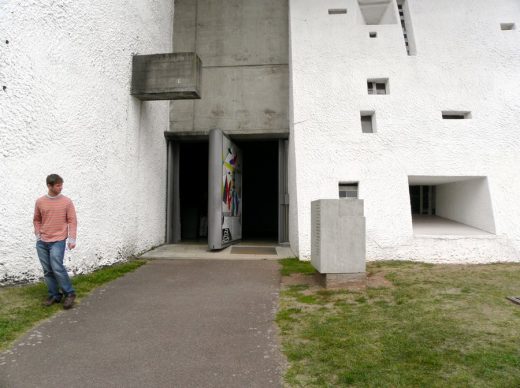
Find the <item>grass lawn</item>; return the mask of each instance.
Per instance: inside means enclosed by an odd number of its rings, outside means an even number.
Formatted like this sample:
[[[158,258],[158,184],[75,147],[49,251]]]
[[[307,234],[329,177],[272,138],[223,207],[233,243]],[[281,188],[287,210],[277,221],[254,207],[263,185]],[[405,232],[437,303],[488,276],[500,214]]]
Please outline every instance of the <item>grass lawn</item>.
[[[368,264],[369,286],[365,291],[326,290],[314,285],[309,275],[297,275],[302,284],[290,284],[286,281],[282,291],[277,321],[281,331],[283,349],[289,363],[285,378],[287,386],[317,386],[402,387],[520,387],[520,306],[507,301],[504,296],[520,296],[520,264],[466,265],[435,265],[407,262],[377,262]],[[287,273],[298,272],[295,268],[303,265],[293,260],[281,260],[283,271]],[[306,274],[313,271],[307,263]]]
[[[37,283],[28,285],[8,287],[0,287],[0,351],[5,350],[14,340],[41,320],[50,317],[62,309],[62,304],[56,305],[49,307],[44,307],[40,304],[47,296],[47,289],[44,283]],[[80,275],[72,278],[73,285],[76,290],[77,301],[79,301],[95,288],[134,270],[144,264],[145,260],[136,260],[100,269],[88,275]]]

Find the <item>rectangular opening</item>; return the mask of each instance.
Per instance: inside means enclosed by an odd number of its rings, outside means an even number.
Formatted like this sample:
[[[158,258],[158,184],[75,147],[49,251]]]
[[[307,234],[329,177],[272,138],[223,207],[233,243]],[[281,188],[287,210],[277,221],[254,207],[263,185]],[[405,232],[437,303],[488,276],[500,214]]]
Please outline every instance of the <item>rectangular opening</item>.
[[[471,117],[471,112],[469,111],[442,111],[442,118],[448,120],[453,120],[470,119]]]
[[[372,38],[377,38],[377,32],[369,32],[369,37]]]
[[[457,176],[409,176],[409,194],[414,234],[425,235],[482,235],[495,233],[494,219],[487,179],[483,177]]]
[[[388,85],[388,79],[386,78],[380,78],[378,79],[368,79],[367,82],[367,86],[368,94],[371,95],[384,95],[389,94]]]
[[[279,139],[245,139],[236,143],[243,153],[243,169],[241,190],[243,199],[241,220],[242,230],[242,238],[246,240],[277,241],[279,224],[278,212],[279,204]],[[187,140],[178,142],[178,161],[171,162],[176,164],[169,169],[170,179],[176,183],[177,188],[169,193],[173,214],[169,219],[170,229],[177,230],[168,237],[168,242],[198,242],[205,243],[208,239],[208,215],[209,144],[207,140]],[[178,181],[174,177],[178,174]],[[257,178],[262,175],[262,179]]]
[[[347,9],[343,8],[338,8],[334,9],[329,9],[328,12],[329,15],[346,14],[347,14]]]
[[[500,26],[501,26],[501,30],[506,31],[510,30],[514,30],[516,27],[515,23],[501,23]]]
[[[340,182],[338,186],[339,186],[339,197],[340,199],[353,198],[358,198],[358,182],[350,183],[344,183]]]
[[[361,123],[362,133],[375,133],[375,112],[371,111],[361,111],[360,116],[361,114]]]

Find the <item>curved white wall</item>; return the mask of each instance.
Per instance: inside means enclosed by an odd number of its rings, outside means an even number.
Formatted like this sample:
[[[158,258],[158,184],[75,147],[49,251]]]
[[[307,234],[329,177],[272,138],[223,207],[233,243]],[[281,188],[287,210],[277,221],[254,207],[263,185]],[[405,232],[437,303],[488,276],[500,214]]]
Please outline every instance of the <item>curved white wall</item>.
[[[168,129],[169,102],[142,102],[130,96],[131,64],[132,55],[171,52],[173,0],[160,0],[92,2],[83,0],[42,1],[35,2],[5,1],[1,3],[0,36],[0,86],[6,86],[5,91],[0,88],[0,181],[3,192],[0,201],[0,282],[33,279],[42,275],[35,251],[32,220],[35,199],[46,192],[45,177],[52,172],[62,175],[65,181],[64,194],[74,200],[78,215],[78,248],[66,256],[66,263],[73,272],[83,272],[111,263],[164,242],[166,145],[162,132]]]
[[[520,144],[520,3],[515,0],[486,1],[482,0],[408,0],[417,55],[407,56],[401,25],[364,25],[359,23],[359,8],[356,0],[290,0],[290,65],[292,92],[291,142],[294,153],[290,169],[294,186],[291,201],[292,228],[291,243],[302,259],[310,256],[310,202],[319,198],[338,198],[338,182],[359,181],[359,197],[364,199],[367,222],[367,259],[406,259],[457,262],[475,262],[520,259],[520,181],[516,176],[520,162],[518,151]],[[413,239],[407,176],[487,176],[497,237],[484,242],[448,237],[431,240]],[[391,94],[387,95],[367,95],[367,78],[388,78]],[[361,132],[360,111],[375,111],[377,133],[365,134]],[[470,120],[442,120],[441,111],[472,111]],[[516,22],[517,30],[502,31],[499,25],[504,22]],[[328,15],[328,8],[347,8],[347,15]],[[368,38],[371,31],[377,31],[377,39]]]

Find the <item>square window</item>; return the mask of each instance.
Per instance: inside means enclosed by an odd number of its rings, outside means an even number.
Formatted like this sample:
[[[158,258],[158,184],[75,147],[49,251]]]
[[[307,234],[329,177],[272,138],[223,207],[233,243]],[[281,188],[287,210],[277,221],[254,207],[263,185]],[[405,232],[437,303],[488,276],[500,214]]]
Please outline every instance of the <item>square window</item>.
[[[358,198],[358,184],[357,182],[353,183],[342,183],[340,182],[338,186],[339,186],[339,198],[346,198],[344,199],[353,198]]]
[[[501,23],[501,30],[514,30],[516,28],[515,23]]]
[[[384,95],[389,94],[388,85],[388,79],[368,79],[367,82],[367,87],[368,93],[369,95],[373,95],[377,94],[380,95]]]
[[[361,114],[361,125],[362,133],[374,133],[375,131],[375,118],[374,120],[375,113],[372,111],[362,111]]]

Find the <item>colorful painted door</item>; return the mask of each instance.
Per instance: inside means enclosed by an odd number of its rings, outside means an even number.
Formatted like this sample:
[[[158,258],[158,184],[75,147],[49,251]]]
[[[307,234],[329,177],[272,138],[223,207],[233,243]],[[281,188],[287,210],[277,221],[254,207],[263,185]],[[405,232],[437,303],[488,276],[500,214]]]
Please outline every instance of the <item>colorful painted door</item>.
[[[221,249],[240,240],[242,236],[242,152],[220,129],[212,129],[209,134],[208,207],[208,246],[210,250]]]

